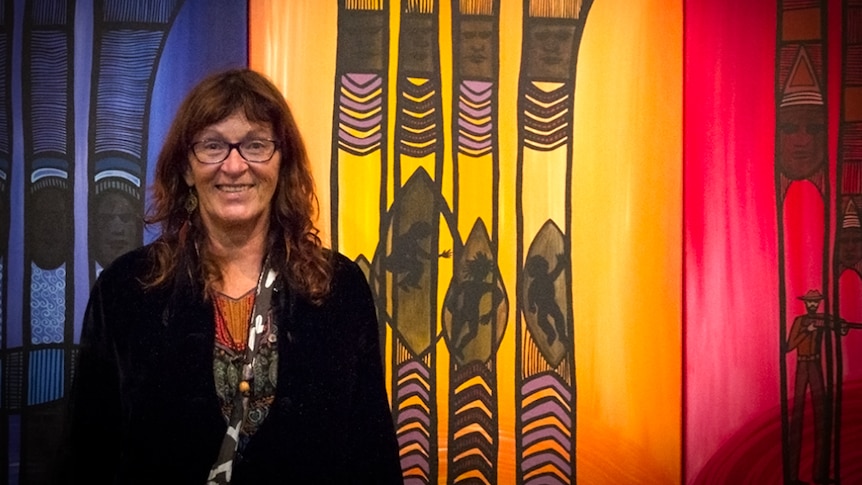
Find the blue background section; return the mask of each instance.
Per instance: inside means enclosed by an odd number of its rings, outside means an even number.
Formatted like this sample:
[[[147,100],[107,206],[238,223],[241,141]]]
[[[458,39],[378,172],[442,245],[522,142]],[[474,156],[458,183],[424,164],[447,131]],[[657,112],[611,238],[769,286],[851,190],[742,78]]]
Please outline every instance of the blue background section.
[[[174,27],[169,34],[156,76],[150,113],[150,135],[148,143],[148,157],[147,176],[148,186],[153,177],[155,162],[163,140],[178,107],[187,92],[206,75],[233,67],[244,67],[248,65],[248,32],[247,5],[240,9],[236,7],[239,2],[224,0],[187,0],[181,8]],[[149,231],[144,234],[147,242],[151,241],[157,234]],[[146,201],[149,207],[150,194],[148,190]]]
[[[156,158],[175,111],[189,89],[208,74],[232,67],[243,67],[248,65],[248,7],[246,1],[224,0],[186,0],[182,5],[168,34],[155,68],[155,79],[149,111],[149,127],[145,134],[147,155],[145,204],[149,204],[149,191]],[[7,340],[0,343],[0,369],[8,370],[10,353],[29,356],[60,355],[66,350],[52,349],[22,341],[23,309],[31,304],[24,301],[24,266],[25,262],[23,202],[26,184],[24,169],[21,86],[25,81],[22,77],[24,14],[25,0],[8,0],[13,2],[12,77],[9,81],[12,110],[12,155],[10,175],[10,225],[8,265],[4,276],[8,283],[6,300],[2,306]],[[74,126],[69,127],[75,138],[73,175],[74,179],[74,301],[66,303],[73,305],[74,322],[65,322],[73,327],[75,343],[80,335],[81,322],[92,282],[89,275],[89,253],[87,237],[89,188],[88,157],[91,106],[94,41],[94,0],[78,0],[75,5],[74,30],[74,47],[70,53],[74,58],[74,92],[69,101],[75,114]],[[25,405],[19,409],[0,408],[0,430],[5,429],[0,435],[0,454],[6,454],[7,461],[0,460],[0,483],[38,483],[26,472],[50,460],[48,446],[24,449],[27,442],[35,442],[36,436],[25,436],[32,420],[44,419],[45,409],[62,409],[62,399],[55,399],[59,389],[65,388],[62,359],[53,359],[30,369],[36,371],[22,377],[30,384],[30,401],[38,406]],[[145,242],[151,240],[156,234],[146,233]],[[52,376],[49,369],[57,368],[58,375]],[[0,390],[5,390],[4,382],[0,381]]]

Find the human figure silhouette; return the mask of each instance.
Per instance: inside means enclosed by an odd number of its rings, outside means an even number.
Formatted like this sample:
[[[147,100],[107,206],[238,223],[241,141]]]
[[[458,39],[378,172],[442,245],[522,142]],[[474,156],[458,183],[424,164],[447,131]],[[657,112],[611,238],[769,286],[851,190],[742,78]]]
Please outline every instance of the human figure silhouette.
[[[535,255],[528,258],[525,265],[526,272],[533,279],[528,288],[528,308],[531,313],[535,313],[539,327],[546,333],[548,345],[553,344],[555,340],[560,339],[566,336],[566,321],[556,300],[554,283],[563,271],[565,259],[563,254],[558,254],[556,265],[553,270],[549,270],[549,263],[542,255]]]
[[[432,233],[432,227],[428,222],[420,221],[412,224],[405,233],[394,237],[391,254],[385,258],[385,267],[396,276],[398,286],[406,291],[421,288],[421,280],[423,276],[426,262],[430,261],[432,256],[419,241],[429,238]],[[447,258],[451,256],[451,250],[442,251],[438,256]]]
[[[834,483],[829,474],[829,446],[830,424],[826,413],[827,405],[823,376],[821,350],[824,330],[840,332],[841,337],[846,335],[851,328],[860,328],[861,324],[838,320],[833,317],[817,311],[824,297],[818,290],[810,290],[804,295],[797,298],[805,303],[806,313],[795,317],[787,340],[787,352],[796,351],[797,359],[792,413],[789,422],[789,435],[790,483],[795,485],[807,483],[799,479],[799,468],[802,442],[804,409],[808,390],[813,410],[813,425],[814,454],[812,468],[814,483],[819,484]]]
[[[495,313],[496,309],[495,303],[501,301],[503,294],[494,281],[490,282],[484,281],[492,272],[495,264],[485,253],[481,252],[466,262],[466,279],[458,285],[452,295],[447,299],[446,306],[452,313],[452,350],[453,354],[463,357],[464,348],[476,337],[480,324],[485,325],[489,324]],[[482,313],[481,304],[483,297],[491,292],[492,295],[491,304],[488,312]]]

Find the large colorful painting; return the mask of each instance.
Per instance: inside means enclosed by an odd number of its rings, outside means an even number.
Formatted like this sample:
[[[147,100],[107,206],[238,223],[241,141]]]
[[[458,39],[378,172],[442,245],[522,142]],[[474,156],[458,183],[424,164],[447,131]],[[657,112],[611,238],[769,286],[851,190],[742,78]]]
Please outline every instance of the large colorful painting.
[[[142,225],[155,158],[174,111],[187,90],[205,74],[244,65],[265,73],[282,88],[306,138],[320,200],[319,226],[327,244],[361,264],[377,303],[382,354],[405,483],[555,483],[853,483],[862,479],[857,442],[862,431],[862,60],[862,0],[687,1],[629,0],[248,0],[7,0],[0,2],[0,405],[0,475],[3,483],[46,483],[74,367],[82,315],[92,281],[120,254],[159,236]]]

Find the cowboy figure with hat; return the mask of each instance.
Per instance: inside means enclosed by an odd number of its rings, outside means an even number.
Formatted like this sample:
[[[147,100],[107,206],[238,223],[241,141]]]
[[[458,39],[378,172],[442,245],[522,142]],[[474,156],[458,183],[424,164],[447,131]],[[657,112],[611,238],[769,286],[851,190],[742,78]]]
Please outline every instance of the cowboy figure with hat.
[[[817,311],[825,297],[817,290],[810,290],[798,298],[805,303],[806,313],[795,318],[787,341],[786,352],[796,350],[797,358],[792,414],[789,423],[789,459],[791,478],[790,483],[797,484],[807,483],[798,479],[806,389],[810,391],[810,396],[813,409],[814,431],[813,437],[814,441],[813,474],[814,484],[835,483],[829,476],[829,454],[828,447],[829,439],[827,407],[824,385],[821,349],[824,328],[835,329],[835,319]],[[850,328],[859,328],[860,324],[847,322],[840,320],[840,335],[846,335]]]

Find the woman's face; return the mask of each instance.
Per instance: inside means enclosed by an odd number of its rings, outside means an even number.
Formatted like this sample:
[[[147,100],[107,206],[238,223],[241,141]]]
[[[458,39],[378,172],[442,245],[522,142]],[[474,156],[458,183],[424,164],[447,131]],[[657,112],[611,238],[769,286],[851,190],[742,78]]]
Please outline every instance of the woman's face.
[[[253,230],[263,228],[268,223],[272,199],[276,189],[282,154],[277,149],[270,160],[263,162],[248,162],[240,154],[238,149],[232,148],[223,162],[214,164],[205,164],[198,161],[193,152],[189,152],[188,167],[184,177],[188,185],[196,188],[201,219],[209,231]],[[246,142],[250,140],[275,140],[271,125],[251,123],[240,110],[223,120],[205,128],[194,137],[193,143],[205,140],[232,143]]]

